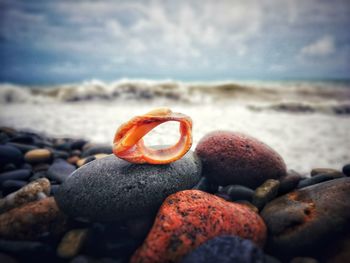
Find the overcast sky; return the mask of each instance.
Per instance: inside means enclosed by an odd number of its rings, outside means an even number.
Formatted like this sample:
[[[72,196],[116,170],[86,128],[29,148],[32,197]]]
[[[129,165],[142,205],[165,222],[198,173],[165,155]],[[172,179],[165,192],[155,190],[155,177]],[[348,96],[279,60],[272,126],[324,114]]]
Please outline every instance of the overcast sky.
[[[350,78],[350,0],[327,0],[223,1],[217,0],[175,1],[32,1],[0,0],[0,51],[1,63],[0,82],[35,83],[58,83],[75,82],[94,78],[109,81],[125,77],[132,78],[194,80],[265,79],[301,79]]]

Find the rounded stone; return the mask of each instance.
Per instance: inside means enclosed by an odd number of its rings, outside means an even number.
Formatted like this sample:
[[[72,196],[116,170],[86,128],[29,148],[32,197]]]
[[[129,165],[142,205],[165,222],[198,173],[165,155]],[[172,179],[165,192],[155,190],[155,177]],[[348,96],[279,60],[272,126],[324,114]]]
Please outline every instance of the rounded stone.
[[[252,199],[254,192],[253,190],[247,187],[240,185],[230,185],[225,187],[219,192],[222,194],[226,194],[231,198],[229,199],[233,201],[242,200],[246,200],[250,202],[252,201]]]
[[[15,170],[3,173],[0,174],[0,184],[7,180],[26,180],[30,177],[31,173],[32,172],[28,169],[17,169],[19,170]]]
[[[73,173],[76,169],[77,168],[73,165],[62,159],[56,159],[47,171],[48,177],[51,180],[53,180],[61,183],[65,181],[71,173]]]
[[[208,241],[203,244],[197,248],[185,257],[180,263],[213,263],[211,262],[230,263],[234,262],[237,263],[264,263],[265,259],[262,250],[251,241],[246,239],[243,239],[237,236],[219,236]]]
[[[331,240],[335,240],[344,233],[344,231],[350,227],[350,191],[350,178],[345,177],[310,186],[290,193],[282,196],[272,201],[265,206],[261,213],[267,225],[269,231],[268,248],[271,252],[277,253],[281,256],[292,256],[304,254],[308,256],[314,253],[319,253],[322,248],[328,246]]]
[[[19,166],[23,163],[23,156],[22,152],[18,149],[12,146],[8,145],[0,145],[0,169],[1,169],[7,164],[11,163],[18,167]]]
[[[299,181],[297,188],[302,188],[316,184],[326,181],[336,179],[333,175],[327,174],[318,174],[312,177],[303,179],[304,180]]]
[[[50,150],[46,149],[36,149],[27,152],[24,157],[27,163],[37,163],[46,162],[50,162],[52,158],[52,154]]]
[[[110,145],[93,145],[83,150],[82,155],[82,157],[86,157],[97,154],[101,153],[110,154],[112,153],[112,146]]]
[[[128,219],[133,217],[142,216],[156,212],[159,207],[167,196],[178,191],[191,188],[199,181],[201,173],[201,163],[194,153],[190,151],[184,157],[177,161],[166,165],[134,164],[128,162],[111,155],[88,163],[78,169],[68,177],[55,194],[55,197],[59,206],[66,214],[76,218],[81,218],[88,219],[92,221],[110,221],[122,219]]]
[[[202,161],[203,165],[203,174],[212,181],[222,185],[237,184],[247,186],[251,188],[256,188],[268,179],[278,179],[286,174],[286,166],[281,156],[270,147],[256,139],[247,135],[241,133],[226,131],[215,131],[207,135],[201,139],[196,148],[196,152]]]
[[[350,176],[350,164],[346,164],[348,165],[343,166],[342,170],[343,172],[346,176]]]

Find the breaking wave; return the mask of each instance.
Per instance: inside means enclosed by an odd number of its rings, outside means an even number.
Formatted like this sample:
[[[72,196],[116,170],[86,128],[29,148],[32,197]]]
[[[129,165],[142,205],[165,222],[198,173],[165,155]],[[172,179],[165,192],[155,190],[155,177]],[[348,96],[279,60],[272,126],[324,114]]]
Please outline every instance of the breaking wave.
[[[266,81],[254,82],[250,81],[242,82],[210,82],[204,83],[172,81],[173,80],[160,81],[123,79],[115,82],[107,83],[96,80],[89,81],[78,84],[70,84],[42,87],[24,86],[9,84],[0,84],[0,103],[8,104],[13,103],[71,102],[69,103],[88,101],[117,101],[121,102],[134,101],[155,101],[189,103],[210,103],[225,102],[230,103],[235,102],[248,104],[252,110],[269,110],[295,112],[332,112],[338,114],[350,114],[350,82],[332,82],[290,81],[270,82]]]

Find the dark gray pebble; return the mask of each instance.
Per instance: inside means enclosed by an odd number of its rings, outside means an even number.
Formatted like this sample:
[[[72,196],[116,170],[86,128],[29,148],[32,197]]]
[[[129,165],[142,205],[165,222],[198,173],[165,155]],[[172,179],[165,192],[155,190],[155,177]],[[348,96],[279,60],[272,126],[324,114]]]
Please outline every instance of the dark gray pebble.
[[[12,146],[6,145],[0,145],[0,170],[7,164],[12,163],[18,167],[24,162],[24,160],[22,152],[16,148]]]
[[[44,256],[49,254],[53,254],[53,248],[48,245],[44,243],[33,241],[18,241],[6,240],[0,239],[0,251],[10,254],[12,254],[20,257],[27,256],[35,256],[35,255],[39,257]]]
[[[76,140],[72,142],[71,143],[71,149],[74,150],[82,150],[83,147],[88,141],[81,139],[77,139],[79,140]]]
[[[221,189],[220,193],[227,194],[230,198],[232,201],[241,200],[246,200],[250,202],[252,201],[252,199],[254,192],[253,190],[247,187],[240,185],[230,185]]]
[[[34,181],[40,178],[48,178],[48,174],[47,171],[40,171],[35,173],[27,180],[30,182]]]
[[[12,163],[7,163],[9,164],[5,164],[3,167],[1,172],[6,172],[13,171],[17,169],[16,165],[15,165]]]
[[[0,174],[0,184],[7,180],[26,180],[30,177],[31,173],[31,171],[27,169],[18,169],[20,170],[16,170],[3,173]]]
[[[21,143],[10,142],[5,145],[7,145],[12,146],[18,149],[23,153],[25,153],[31,150],[37,149],[38,147],[34,145],[25,144]]]
[[[215,193],[217,190],[218,186],[209,182],[209,180],[205,177],[201,177],[200,181],[191,189],[195,190],[199,190],[204,191],[210,193]]]
[[[34,173],[42,171],[47,171],[50,167],[50,165],[46,163],[40,163],[38,164],[34,164],[32,167],[33,174]]]
[[[255,245],[252,241],[241,238],[237,236],[219,236],[208,241],[204,243],[185,256],[181,262],[182,263],[211,263],[215,262],[226,263],[265,263],[264,255],[261,249]]]
[[[108,145],[94,145],[96,146],[92,146],[84,150],[83,149],[82,156],[83,158],[86,157],[100,153],[112,154],[112,146]]]
[[[350,164],[345,165],[342,169],[343,172],[346,176],[350,176]]]
[[[319,261],[313,258],[307,257],[297,257],[293,258],[290,262],[291,263],[319,263]]]
[[[9,140],[9,142],[20,143],[26,144],[30,144],[34,145],[36,142],[35,137],[34,137],[30,135],[18,135],[14,137]]]
[[[53,196],[54,196],[58,189],[60,185],[56,184],[51,184],[51,188],[50,195]]]
[[[68,158],[70,154],[68,152],[60,150],[52,150],[53,155],[54,159],[60,158],[61,159],[66,159]]]
[[[6,133],[0,132],[0,144],[5,144],[7,141],[8,143],[9,137]]]
[[[27,181],[19,180],[5,180],[1,185],[1,189],[4,197],[5,196],[9,194],[18,190],[24,186],[28,183]]]
[[[339,177],[334,177],[333,175],[325,174],[319,174],[312,177],[301,180],[298,184],[298,189],[302,188],[316,184],[326,181],[336,179]]]
[[[280,179],[280,184],[278,192],[279,196],[280,195],[287,193],[293,190],[297,187],[299,182],[304,178],[297,174],[288,174],[288,175]]]
[[[54,180],[61,183],[65,181],[69,175],[75,171],[76,169],[76,167],[75,166],[70,164],[64,160],[62,159],[56,159],[50,167],[47,172],[48,173],[48,177],[50,180]]]

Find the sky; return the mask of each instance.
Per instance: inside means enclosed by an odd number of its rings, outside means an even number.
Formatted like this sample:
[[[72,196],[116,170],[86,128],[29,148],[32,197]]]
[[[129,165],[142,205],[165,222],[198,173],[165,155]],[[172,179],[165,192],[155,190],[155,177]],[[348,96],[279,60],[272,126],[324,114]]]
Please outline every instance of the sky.
[[[32,84],[66,83],[94,79],[112,81],[123,78],[170,79],[189,81],[227,80],[317,79],[350,79],[350,0],[268,0],[224,1],[220,0],[154,1],[64,1],[36,1],[0,0],[0,82]]]

